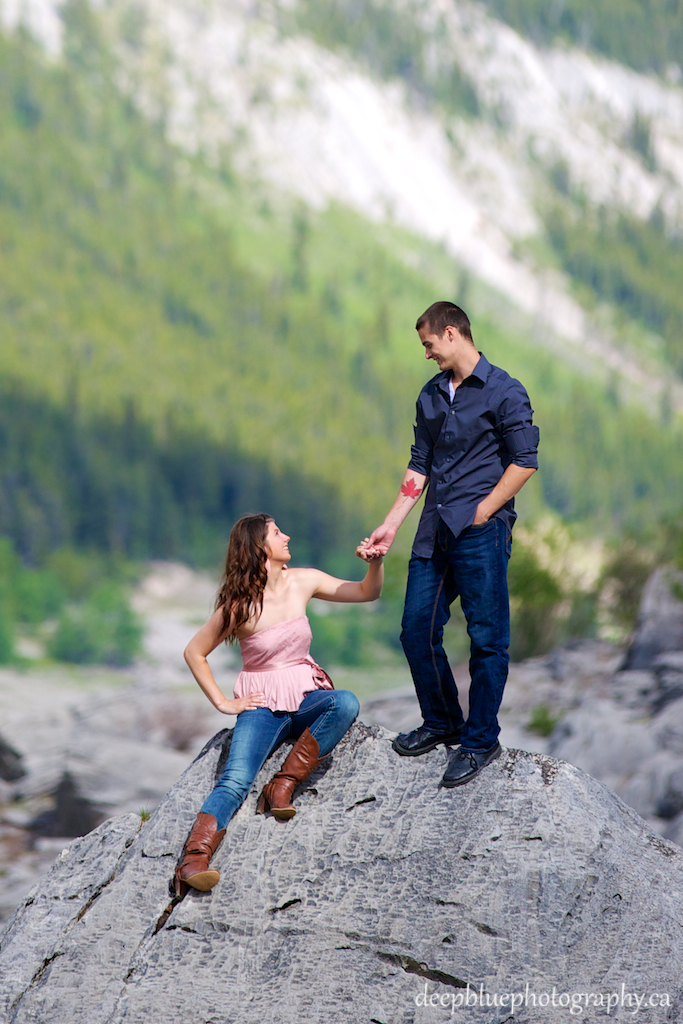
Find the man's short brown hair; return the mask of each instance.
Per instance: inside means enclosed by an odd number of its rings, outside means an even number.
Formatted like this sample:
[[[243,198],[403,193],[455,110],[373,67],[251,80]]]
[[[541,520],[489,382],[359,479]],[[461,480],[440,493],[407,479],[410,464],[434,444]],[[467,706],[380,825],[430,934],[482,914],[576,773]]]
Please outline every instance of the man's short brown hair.
[[[451,326],[457,329],[461,335],[473,342],[470,321],[466,313],[457,305],[448,301],[437,301],[430,306],[418,319],[416,323],[416,331],[426,326],[430,332],[440,337],[444,334],[446,327]]]

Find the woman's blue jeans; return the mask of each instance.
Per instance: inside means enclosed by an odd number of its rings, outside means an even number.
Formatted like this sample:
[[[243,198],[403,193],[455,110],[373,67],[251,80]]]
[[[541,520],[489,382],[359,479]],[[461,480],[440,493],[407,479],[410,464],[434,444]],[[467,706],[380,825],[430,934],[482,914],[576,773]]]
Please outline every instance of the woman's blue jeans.
[[[496,743],[500,731],[497,718],[508,673],[510,632],[507,569],[511,542],[505,523],[494,517],[484,525],[468,527],[456,538],[442,520],[438,528],[432,558],[413,556],[410,561],[401,640],[412,674],[425,724],[429,730],[438,733],[452,732],[463,725],[464,720],[453,675],[442,643],[444,627],[450,617],[450,606],[459,594],[471,643],[469,716],[461,738],[462,749],[476,751],[489,750]]]
[[[201,811],[216,816],[218,830],[223,829],[245,799],[262,765],[277,745],[288,738],[297,739],[307,727],[320,746],[320,758],[329,753],[349,729],[359,713],[359,701],[352,692],[344,690],[315,690],[305,696],[299,708],[295,712],[275,711],[262,707],[244,711],[238,715],[225,768],[215,787],[202,806]]]

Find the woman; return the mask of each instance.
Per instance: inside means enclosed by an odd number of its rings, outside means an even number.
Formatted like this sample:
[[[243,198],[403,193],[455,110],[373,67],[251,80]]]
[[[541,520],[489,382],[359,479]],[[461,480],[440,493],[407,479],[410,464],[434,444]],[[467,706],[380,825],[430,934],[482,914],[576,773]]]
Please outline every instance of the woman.
[[[179,896],[187,885],[208,891],[219,881],[219,872],[207,868],[225,833],[227,823],[245,799],[260,768],[273,749],[288,737],[296,740],[279,771],[263,789],[257,806],[260,813],[269,808],[275,817],[285,821],[296,813],[291,801],[295,786],[305,780],[342,737],[358,715],[359,701],[350,691],[335,690],[329,677],[310,657],[311,630],[304,610],[312,597],[337,602],[366,602],[379,598],[383,580],[382,557],[369,561],[367,574],[361,582],[344,581],[312,568],[290,568],[289,537],[281,532],[270,515],[260,513],[243,517],[233,527],[229,541],[225,571],[214,614],[189,643],[184,657],[201,689],[218,711],[237,717],[225,770],[196,818],[174,878]],[[224,696],[214,679],[206,657],[224,640],[239,641],[244,666],[236,682],[232,701]]]

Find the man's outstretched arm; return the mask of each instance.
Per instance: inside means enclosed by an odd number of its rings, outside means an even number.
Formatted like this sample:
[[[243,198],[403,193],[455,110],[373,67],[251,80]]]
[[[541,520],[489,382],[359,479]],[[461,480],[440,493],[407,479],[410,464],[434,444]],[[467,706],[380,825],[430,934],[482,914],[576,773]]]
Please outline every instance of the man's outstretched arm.
[[[392,544],[398,530],[418,501],[423,491],[428,477],[408,468],[405,474],[396,499],[382,525],[375,529],[369,537],[365,539],[358,549],[359,556],[367,560],[387,553]]]

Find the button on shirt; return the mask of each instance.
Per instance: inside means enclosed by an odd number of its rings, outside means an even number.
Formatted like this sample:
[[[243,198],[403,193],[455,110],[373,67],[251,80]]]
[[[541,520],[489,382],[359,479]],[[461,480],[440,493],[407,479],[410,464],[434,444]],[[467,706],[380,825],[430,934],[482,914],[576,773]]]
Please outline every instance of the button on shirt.
[[[438,523],[442,519],[456,537],[472,524],[477,506],[493,489],[510,463],[526,468],[538,468],[537,452],[539,432],[532,422],[533,411],[526,391],[521,383],[499,368],[493,367],[482,353],[475,369],[453,392],[453,398],[449,393],[451,371],[442,371],[426,384],[418,397],[415,428],[415,439],[408,468],[430,478],[425,504],[413,546],[413,554],[423,557],[432,556]],[[511,529],[516,517],[513,498],[494,514]]]

